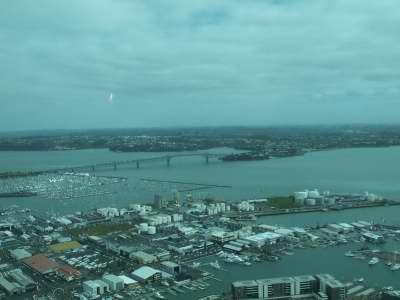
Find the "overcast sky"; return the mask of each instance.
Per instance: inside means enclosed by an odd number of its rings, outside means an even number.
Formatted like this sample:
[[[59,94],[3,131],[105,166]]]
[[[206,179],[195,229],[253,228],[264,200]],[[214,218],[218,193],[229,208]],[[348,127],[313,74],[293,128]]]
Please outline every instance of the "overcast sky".
[[[394,0],[296,0],[102,0],[2,0],[0,12],[0,130],[67,128],[86,128],[221,125],[256,125],[373,122],[378,123],[398,122],[400,113],[400,0]]]

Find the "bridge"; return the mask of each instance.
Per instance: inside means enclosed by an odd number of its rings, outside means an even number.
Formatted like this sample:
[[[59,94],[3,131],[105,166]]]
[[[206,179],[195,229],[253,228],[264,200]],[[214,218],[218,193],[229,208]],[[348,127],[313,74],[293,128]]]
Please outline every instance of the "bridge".
[[[186,154],[173,154],[155,157],[144,158],[129,160],[113,161],[102,163],[86,165],[66,167],[46,170],[30,172],[30,175],[50,174],[55,173],[62,173],[69,172],[73,173],[86,172],[94,172],[97,170],[105,170],[109,169],[112,170],[116,170],[120,167],[125,166],[132,166],[136,168],[140,168],[144,163],[149,162],[155,162],[160,161],[165,163],[167,167],[171,167],[171,162],[173,159],[187,157],[203,157],[207,165],[211,159],[217,159],[222,157],[227,154],[205,153],[188,153]]]

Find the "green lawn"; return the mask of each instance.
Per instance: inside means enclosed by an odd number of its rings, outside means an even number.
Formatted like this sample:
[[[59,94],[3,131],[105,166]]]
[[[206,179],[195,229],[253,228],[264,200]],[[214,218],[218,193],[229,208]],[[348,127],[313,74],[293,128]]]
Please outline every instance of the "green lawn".
[[[74,237],[78,237],[80,235],[90,235],[103,236],[113,232],[120,232],[128,231],[132,229],[133,225],[127,224],[98,224],[96,225],[90,226],[85,228],[75,229],[71,229],[67,232]]]
[[[296,208],[300,206],[296,204],[293,196],[276,196],[274,197],[270,197],[268,202],[270,207],[274,207],[279,209],[283,209]]]

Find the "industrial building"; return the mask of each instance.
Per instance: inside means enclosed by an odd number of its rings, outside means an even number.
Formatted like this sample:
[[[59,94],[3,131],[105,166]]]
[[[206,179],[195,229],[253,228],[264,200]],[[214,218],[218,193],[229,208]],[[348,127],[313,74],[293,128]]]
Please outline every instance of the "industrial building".
[[[162,272],[156,269],[146,266],[144,266],[140,268],[131,273],[132,277],[142,283],[155,282],[160,281],[162,278]]]
[[[124,287],[125,288],[133,288],[139,285],[139,282],[125,275],[119,275],[121,276],[117,276],[123,281]]]
[[[16,248],[18,249],[11,250],[9,251],[12,258],[14,258],[16,260],[21,260],[32,256],[32,254],[26,250],[21,248]]]
[[[271,245],[272,244],[276,244],[279,239],[280,237],[281,239],[281,235],[278,234],[273,232],[265,232],[261,233],[243,238],[245,241],[249,242],[251,246],[257,247],[259,248],[267,244]]]
[[[44,274],[54,273],[58,270],[59,266],[59,264],[52,260],[47,257],[47,256],[43,254],[40,254],[27,258],[23,260],[24,264],[26,265],[35,271],[39,273]]]
[[[149,264],[157,261],[157,257],[151,254],[141,251],[135,251],[137,252],[130,253],[129,257],[137,261],[138,263],[143,264]]]
[[[82,283],[84,294],[90,298],[88,299],[95,299],[107,292],[109,291],[109,287],[108,286],[104,281],[100,280],[90,280]]]
[[[179,264],[169,261],[168,261],[161,262],[160,267],[160,268],[169,274],[173,275],[174,276],[179,275],[181,271],[181,267]]]

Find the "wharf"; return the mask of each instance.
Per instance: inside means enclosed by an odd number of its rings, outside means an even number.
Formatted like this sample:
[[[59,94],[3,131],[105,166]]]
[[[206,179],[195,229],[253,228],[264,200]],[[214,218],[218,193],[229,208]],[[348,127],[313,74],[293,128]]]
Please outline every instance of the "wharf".
[[[279,209],[253,212],[249,213],[250,214],[257,216],[281,215],[286,214],[291,214],[308,213],[326,211],[325,208],[326,207],[318,206],[316,207],[293,208],[289,209]],[[342,206],[340,210],[353,209],[364,208],[384,206],[388,205],[391,206],[396,205],[400,205],[400,201],[393,201],[389,202],[383,201],[381,202],[371,202],[367,203]],[[249,214],[235,214],[229,217],[242,217]],[[332,210],[338,210],[333,208],[326,208],[327,211]]]

